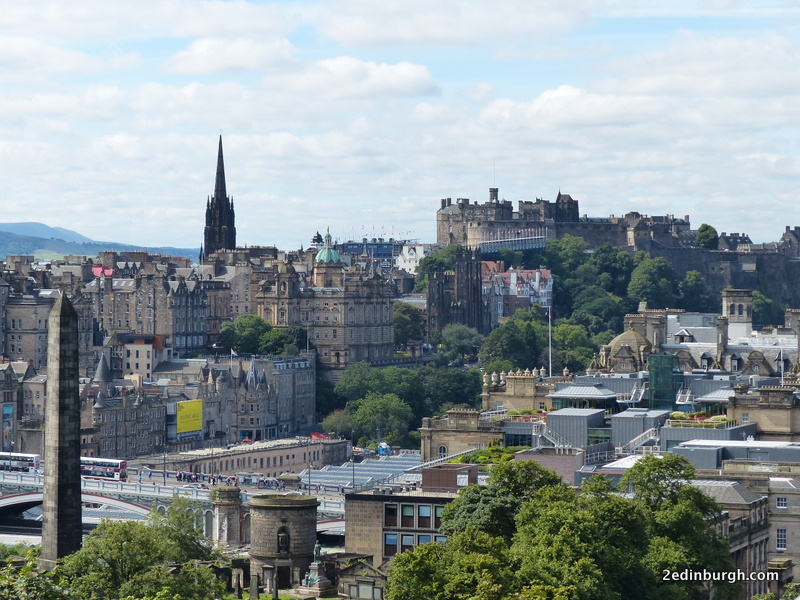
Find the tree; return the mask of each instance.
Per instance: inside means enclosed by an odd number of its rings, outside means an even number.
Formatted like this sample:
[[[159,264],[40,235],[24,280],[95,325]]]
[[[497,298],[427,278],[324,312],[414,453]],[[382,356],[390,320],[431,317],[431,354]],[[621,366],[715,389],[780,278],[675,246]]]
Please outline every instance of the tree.
[[[698,312],[710,312],[718,310],[720,303],[719,298],[715,298],[711,290],[706,283],[699,271],[688,271],[677,287],[680,295],[678,307],[687,311]]]
[[[468,358],[477,355],[478,352],[483,342],[483,336],[476,330],[461,324],[449,324],[442,329],[442,342],[445,348],[452,356]]]
[[[0,571],[0,598],[20,600],[82,600],[80,596],[72,594],[59,580],[55,574],[39,570],[36,563],[37,558],[35,552],[28,552],[26,564],[20,569],[8,562]]]
[[[782,323],[784,319],[784,310],[782,306],[766,296],[758,290],[754,290],[753,293],[752,315],[753,323],[760,326],[776,325]]]
[[[553,342],[561,363],[573,373],[584,370],[597,350],[584,327],[580,325],[573,325],[566,323],[561,323],[553,329]]]
[[[402,302],[395,302],[393,307],[395,344],[406,344],[410,341],[421,341],[424,333],[424,322],[422,316],[422,311],[408,303]]]
[[[218,343],[224,347],[233,349],[237,352],[244,353],[255,354],[259,352],[262,335],[272,330],[272,326],[259,316],[250,314],[245,314],[238,317],[232,322],[227,322],[222,325],[218,338]]]
[[[628,286],[628,295],[640,302],[646,302],[649,308],[666,308],[674,306],[675,296],[674,290],[675,272],[670,263],[662,257],[654,259],[647,257],[641,260],[632,273],[630,282]]]
[[[328,433],[345,437],[349,437],[356,426],[355,421],[352,414],[345,410],[335,410],[322,420],[322,428]]]
[[[391,445],[400,444],[406,434],[414,417],[411,408],[395,394],[378,394],[370,391],[364,398],[349,402],[346,409],[353,414],[353,419],[357,427],[359,438],[365,438],[370,441],[385,441]]]
[[[455,244],[449,244],[440,250],[422,258],[417,266],[415,274],[416,276],[414,291],[419,293],[426,292],[428,279],[430,273],[449,270],[453,270],[459,257],[463,255],[464,249],[461,245]]]
[[[272,328],[262,333],[259,339],[259,344],[258,353],[260,354],[272,356],[278,356],[282,354],[287,344],[287,338],[285,332],[276,328]]]
[[[386,600],[496,600],[510,598],[512,593],[517,591],[514,570],[516,566],[505,543],[500,539],[479,531],[470,530],[454,534],[446,543],[432,543],[420,545],[395,557],[386,587]]]
[[[712,226],[704,223],[698,228],[695,239],[696,245],[701,248],[705,248],[711,250],[716,250],[718,246],[719,237],[716,229]]]
[[[588,259],[600,275],[598,282],[605,290],[617,296],[625,296],[634,266],[632,258],[629,253],[620,248],[616,248],[608,244],[604,244],[593,251]]]
[[[559,486],[563,483],[561,477],[553,471],[542,467],[538,462],[531,460],[503,462],[493,466],[487,485],[496,486],[501,490],[517,498],[524,500],[530,500],[537,491],[547,486]]]
[[[471,369],[465,372],[460,369],[447,369],[427,366],[417,372],[420,376],[425,396],[425,404],[429,414],[441,414],[442,408],[451,405],[467,405],[474,408],[478,406],[482,385],[480,373],[477,369]]]
[[[526,369],[536,367],[546,343],[547,338],[546,327],[541,323],[535,321],[531,313],[519,309],[507,322],[493,330],[485,340],[480,353],[481,363],[486,364],[496,361],[509,361],[515,368]]]
[[[456,533],[470,529],[483,532],[495,536],[503,538],[509,545],[516,529],[515,517],[522,504],[521,498],[497,486],[470,485],[460,490],[458,496],[444,508],[440,533],[451,536]]]
[[[686,481],[694,477],[695,471],[693,465],[683,457],[672,453],[668,453],[660,457],[649,455],[645,456],[641,459],[627,471],[620,481],[620,487],[631,491],[637,498],[642,500],[650,507],[657,508],[667,501],[675,501],[681,489],[686,485]]]
[[[336,393],[350,401],[356,400],[366,397],[369,393],[384,394],[394,393],[407,403],[414,415],[414,425],[421,423],[421,419],[428,414],[423,386],[419,373],[413,370],[395,367],[381,368],[372,367],[369,363],[364,361],[348,366],[335,388]]]
[[[523,264],[524,256],[522,251],[516,251],[506,248],[499,250],[497,258],[499,262],[501,260],[506,268],[518,268]]]
[[[131,521],[112,522],[104,520],[85,539],[81,549],[65,558],[61,571],[66,587],[78,597],[87,600],[106,598],[114,599],[130,596],[137,598],[156,595],[160,590],[169,589],[172,594],[199,600],[211,600],[222,593],[222,585],[210,569],[192,564],[193,560],[206,560],[215,555],[210,542],[204,538],[195,520],[194,507],[186,499],[176,498],[165,516],[153,513],[147,522]],[[179,569],[173,573],[165,569],[166,563],[177,563]]]

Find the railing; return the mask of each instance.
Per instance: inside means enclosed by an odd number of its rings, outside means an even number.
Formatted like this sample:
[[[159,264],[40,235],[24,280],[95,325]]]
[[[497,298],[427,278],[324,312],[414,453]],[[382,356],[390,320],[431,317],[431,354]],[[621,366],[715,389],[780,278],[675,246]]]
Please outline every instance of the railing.
[[[551,442],[556,448],[570,448],[574,446],[567,440],[549,428],[543,423],[534,423],[533,434],[541,438],[543,437]]]
[[[659,433],[657,428],[651,428],[621,446],[616,448],[616,454],[632,454],[640,446],[651,440],[658,440]]]
[[[701,421],[691,420],[668,420],[667,422],[671,428],[692,428],[715,429],[727,429],[738,426],[739,422],[735,419],[731,419],[726,421],[713,421],[705,420]]]
[[[475,446],[463,451],[435,459],[407,469],[401,473],[392,475],[385,478],[371,480],[353,487],[352,491],[355,493],[366,491],[382,485],[389,485],[411,473],[418,472],[423,468],[443,463],[455,458],[480,450],[480,446]]]
[[[99,492],[125,496],[142,496],[167,498],[175,495],[200,500],[209,500],[210,489],[186,488],[181,485],[166,485],[155,482],[142,483],[124,482],[109,480],[81,478],[81,489],[85,492]],[[19,473],[0,471],[0,484],[14,484],[26,487],[43,488],[43,476],[29,473]]]
[[[609,451],[599,452],[591,453],[586,455],[584,460],[585,464],[594,464],[606,461],[611,458],[615,457],[615,452]]]
[[[491,420],[495,417],[502,417],[507,414],[508,410],[504,408],[505,409],[499,409],[492,411],[487,411],[479,413],[479,421],[487,421]]]

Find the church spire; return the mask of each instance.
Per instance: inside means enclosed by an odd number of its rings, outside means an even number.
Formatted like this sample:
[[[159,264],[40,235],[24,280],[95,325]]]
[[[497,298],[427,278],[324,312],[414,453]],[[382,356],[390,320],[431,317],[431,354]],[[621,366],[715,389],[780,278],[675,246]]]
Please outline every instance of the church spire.
[[[219,142],[214,194],[207,203],[203,250],[201,260],[220,250],[226,249],[231,250],[235,249],[236,245],[235,214],[232,201],[227,195],[224,166],[222,139],[220,134]]]
[[[220,201],[227,198],[225,177],[223,156],[222,137],[220,134],[219,138],[218,155],[216,171],[215,189],[214,196],[218,201]]]

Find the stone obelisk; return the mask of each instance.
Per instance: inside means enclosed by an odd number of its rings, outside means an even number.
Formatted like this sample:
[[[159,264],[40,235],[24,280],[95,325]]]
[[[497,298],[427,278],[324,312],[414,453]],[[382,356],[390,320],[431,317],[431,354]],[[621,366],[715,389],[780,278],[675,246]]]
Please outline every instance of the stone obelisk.
[[[39,567],[46,570],[53,570],[59,559],[80,549],[82,540],[82,518],[80,464],[80,418],[78,336],[78,320],[76,310],[63,292],[50,312],[48,321],[47,396],[45,414],[44,477],[42,545]]]

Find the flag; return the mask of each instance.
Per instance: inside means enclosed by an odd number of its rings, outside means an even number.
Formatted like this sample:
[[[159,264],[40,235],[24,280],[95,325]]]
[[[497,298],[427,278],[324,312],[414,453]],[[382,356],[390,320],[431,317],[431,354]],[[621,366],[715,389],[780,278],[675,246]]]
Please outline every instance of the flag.
[[[231,350],[231,357],[238,357],[238,353],[236,353],[232,348]]]

